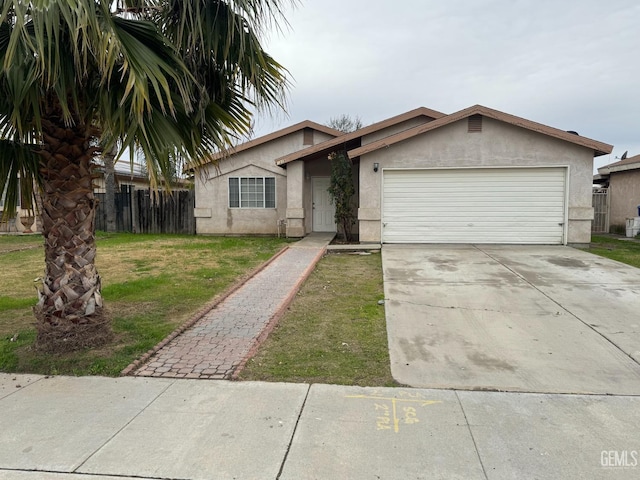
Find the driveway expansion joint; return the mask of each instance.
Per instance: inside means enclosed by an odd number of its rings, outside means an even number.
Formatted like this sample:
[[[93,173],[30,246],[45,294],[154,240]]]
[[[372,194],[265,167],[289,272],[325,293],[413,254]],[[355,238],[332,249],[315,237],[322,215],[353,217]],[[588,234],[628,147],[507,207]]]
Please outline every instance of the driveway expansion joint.
[[[477,458],[484,476],[485,480],[488,480],[488,477],[485,466],[479,451],[477,442],[470,425],[468,417],[457,391],[454,391],[457,401],[464,418],[466,426],[473,444]]]
[[[496,262],[517,276],[541,294],[559,307],[563,311],[570,315],[611,345],[623,355],[630,359],[638,365],[640,365],[640,359],[634,358],[634,354],[626,352],[610,338],[592,325],[592,324],[584,320],[578,315],[574,313],[564,306],[554,298],[545,292],[537,285],[533,283],[523,276],[505,264],[497,258],[484,250],[477,245],[473,245],[476,249]],[[619,334],[623,332],[615,332]]]

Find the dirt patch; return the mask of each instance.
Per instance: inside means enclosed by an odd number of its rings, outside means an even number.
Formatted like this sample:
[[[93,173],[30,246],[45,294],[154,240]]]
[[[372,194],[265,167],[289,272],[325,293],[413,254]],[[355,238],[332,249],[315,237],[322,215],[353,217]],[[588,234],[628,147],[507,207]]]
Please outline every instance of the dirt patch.
[[[93,315],[75,320],[69,320],[65,318],[55,318],[44,315],[40,312],[35,312],[37,322],[36,323],[37,338],[34,346],[37,351],[48,353],[62,353],[75,351],[87,348],[100,347],[110,342],[113,338],[110,318],[100,309]]]

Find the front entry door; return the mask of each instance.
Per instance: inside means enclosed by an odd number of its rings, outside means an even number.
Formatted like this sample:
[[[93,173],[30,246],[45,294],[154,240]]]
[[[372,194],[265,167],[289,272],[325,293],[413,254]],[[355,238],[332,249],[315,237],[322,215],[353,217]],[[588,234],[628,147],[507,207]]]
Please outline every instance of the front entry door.
[[[328,190],[331,180],[327,177],[312,177],[313,225],[313,232],[336,232],[335,215],[335,206],[331,203],[331,199]]]

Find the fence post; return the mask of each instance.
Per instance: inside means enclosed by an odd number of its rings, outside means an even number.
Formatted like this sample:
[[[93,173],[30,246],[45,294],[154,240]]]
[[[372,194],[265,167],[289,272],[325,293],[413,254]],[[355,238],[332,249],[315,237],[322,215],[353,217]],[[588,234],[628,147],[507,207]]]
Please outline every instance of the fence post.
[[[137,196],[138,198],[138,192],[135,188],[135,186],[131,186],[129,193],[129,199],[131,223],[133,233],[140,233],[141,231],[139,224],[139,214]]]

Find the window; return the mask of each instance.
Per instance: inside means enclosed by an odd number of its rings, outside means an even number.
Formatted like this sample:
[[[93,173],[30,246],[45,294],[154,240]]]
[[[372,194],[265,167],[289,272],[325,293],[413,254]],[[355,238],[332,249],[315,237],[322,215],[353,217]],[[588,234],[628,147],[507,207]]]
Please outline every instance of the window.
[[[229,208],[275,208],[275,177],[229,177]]]

